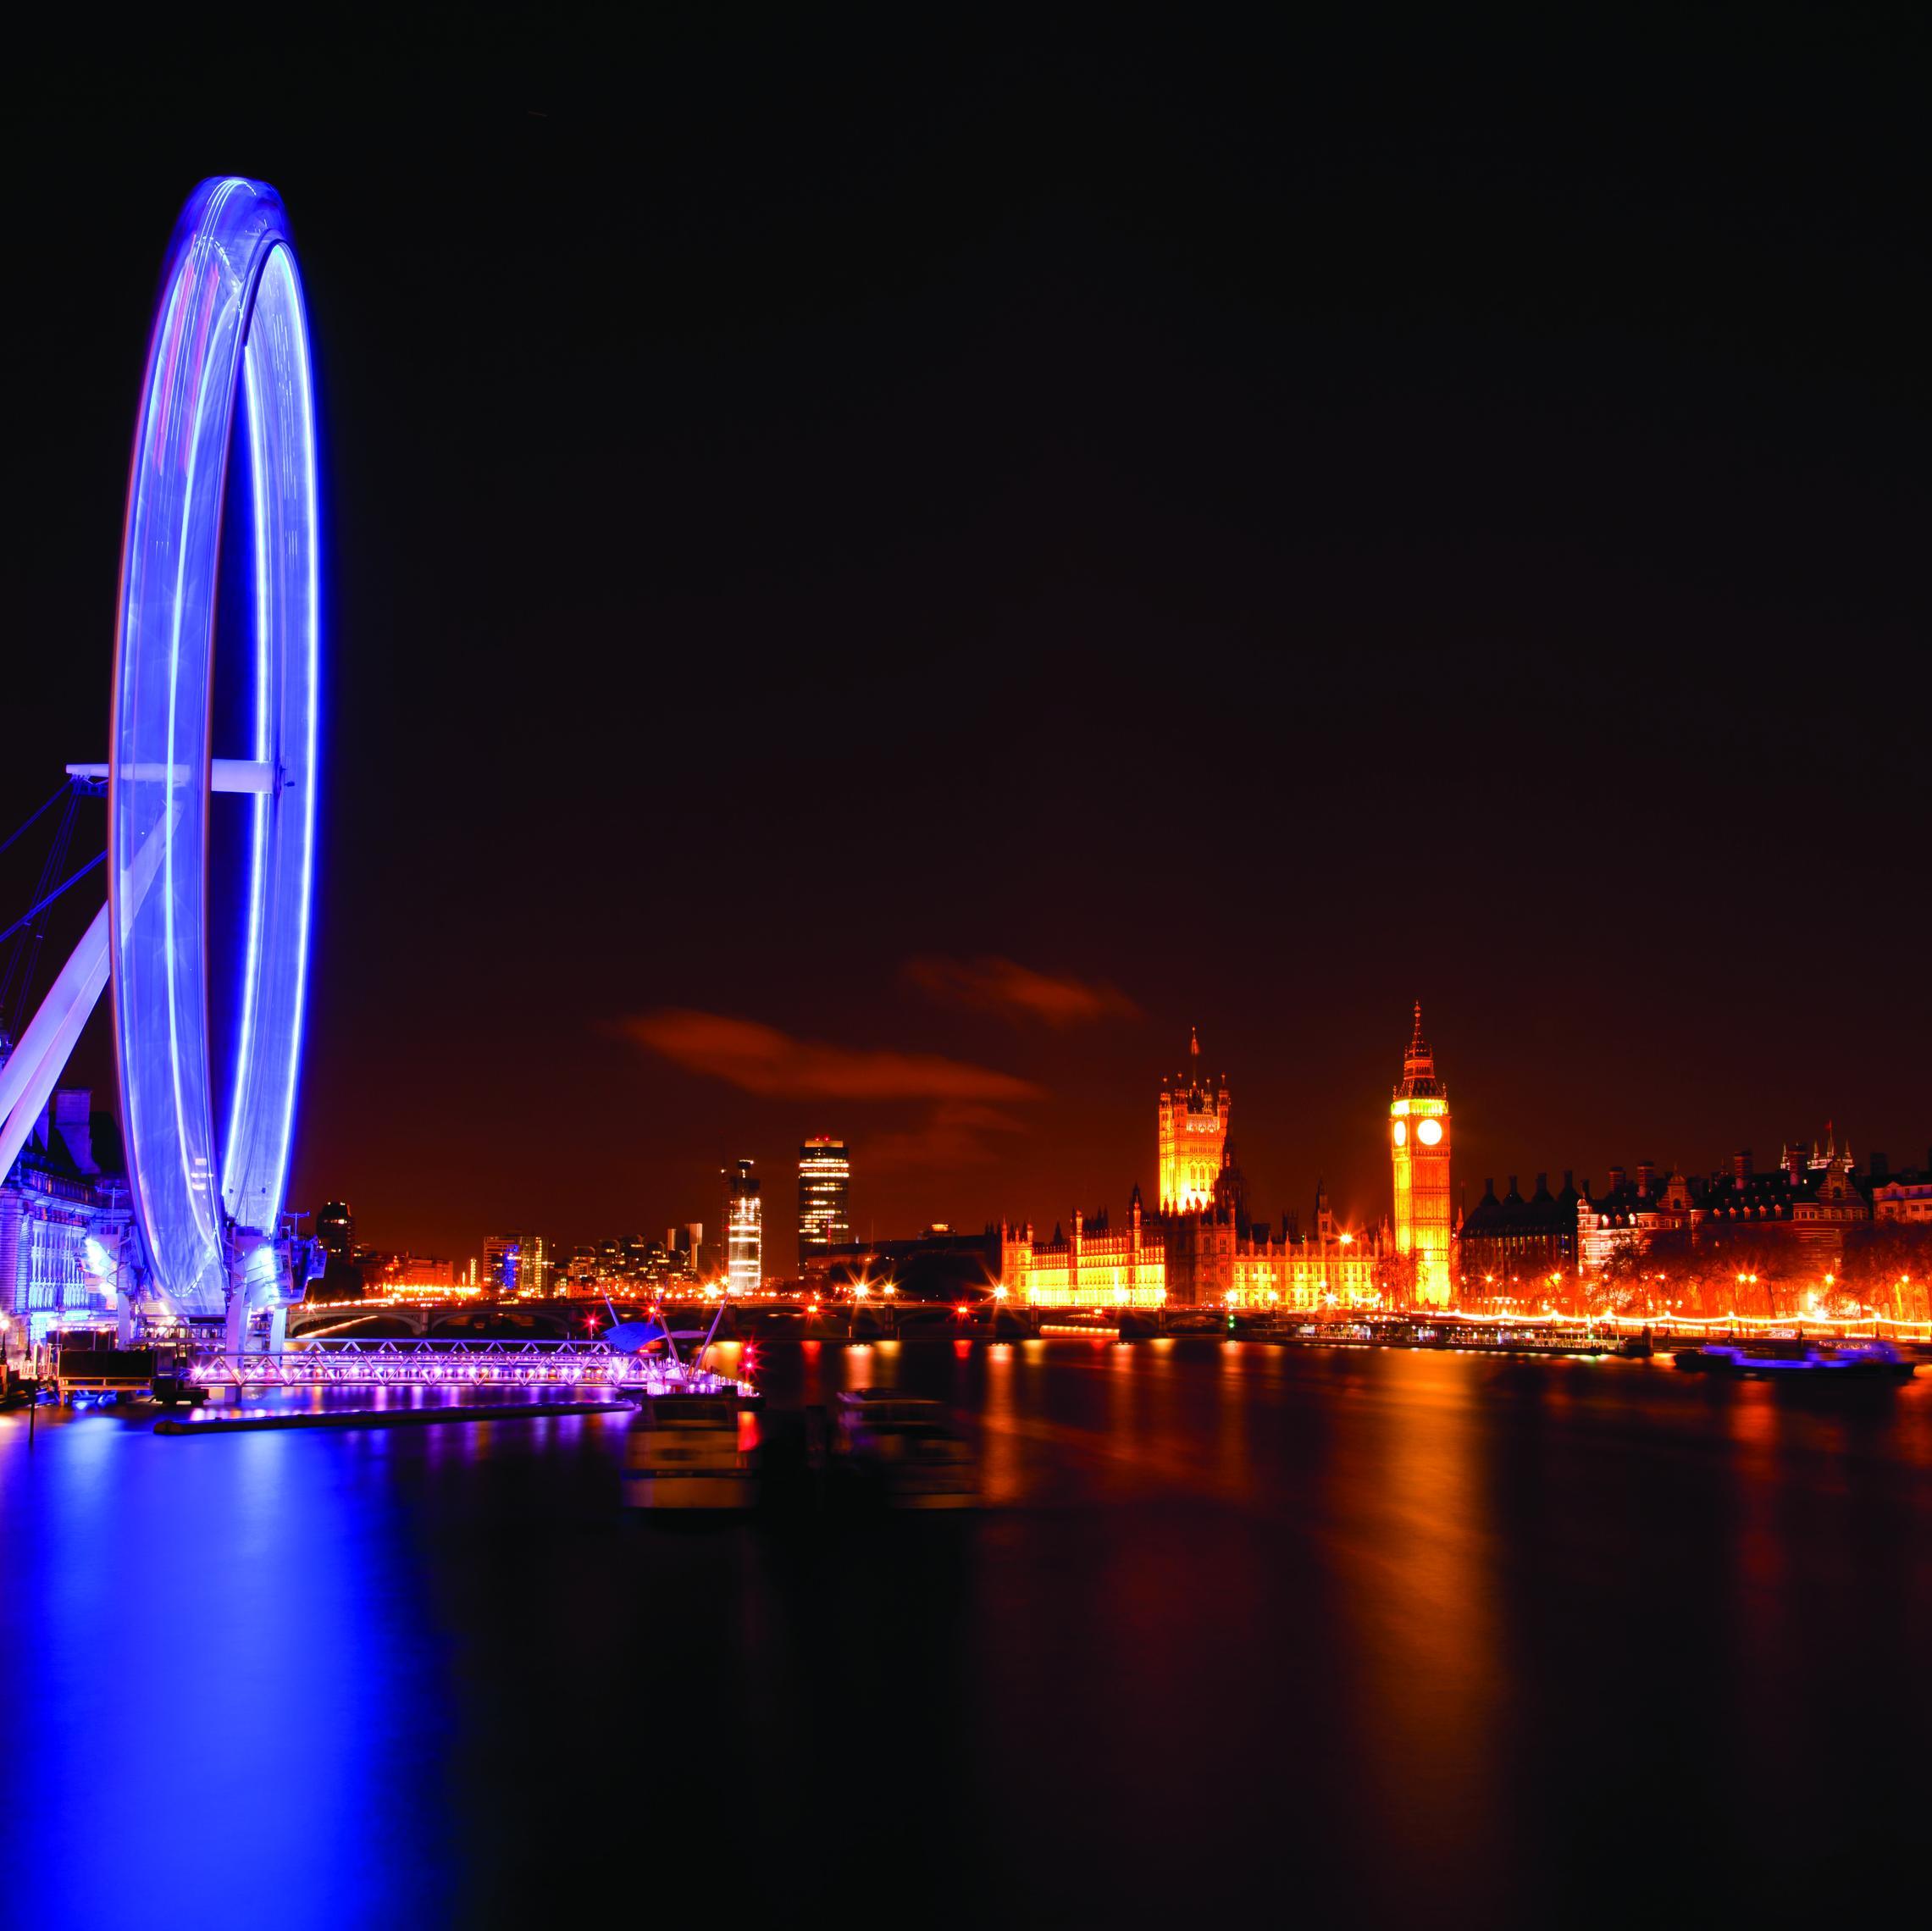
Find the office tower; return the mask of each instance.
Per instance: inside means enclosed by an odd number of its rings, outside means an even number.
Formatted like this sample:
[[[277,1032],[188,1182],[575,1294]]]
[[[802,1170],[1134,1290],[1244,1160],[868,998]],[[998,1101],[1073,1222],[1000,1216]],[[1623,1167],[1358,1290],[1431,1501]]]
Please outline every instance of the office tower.
[[[735,1296],[754,1292],[761,1286],[762,1274],[761,1181],[753,1175],[753,1159],[743,1157],[722,1172],[727,1182],[726,1220],[728,1292]]]
[[[324,1205],[317,1215],[316,1228],[317,1238],[331,1259],[348,1261],[353,1252],[353,1219],[352,1208],[344,1202],[331,1202]]]
[[[800,1273],[822,1264],[829,1249],[850,1242],[850,1163],[846,1143],[841,1139],[817,1136],[805,1142],[799,1156],[798,1241]]]
[[[549,1292],[551,1267],[544,1238],[532,1232],[507,1237],[487,1236],[484,1244],[484,1285],[486,1292],[502,1298],[543,1297]]]

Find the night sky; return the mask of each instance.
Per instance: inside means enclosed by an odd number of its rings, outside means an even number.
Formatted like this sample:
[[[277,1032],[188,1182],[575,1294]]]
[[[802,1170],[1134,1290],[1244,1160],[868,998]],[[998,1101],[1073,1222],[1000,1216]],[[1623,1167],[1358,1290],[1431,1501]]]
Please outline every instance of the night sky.
[[[158,268],[178,205],[202,175],[235,170],[274,181],[295,217],[320,360],[330,566],[324,869],[294,1204],[346,1195],[364,1240],[468,1259],[486,1233],[531,1226],[563,1242],[719,1215],[719,1167],[755,1155],[788,1266],[796,1143],[811,1131],[852,1139],[860,1232],[1090,1210],[1154,1182],[1154,1095],[1198,1023],[1260,1215],[1310,1207],[1319,1174],[1355,1217],[1387,1209],[1381,1117],[1419,996],[1455,1112],[1458,1181],[1658,1159],[1698,1170],[1838,1121],[1855,1148],[1917,1165],[1932,1138],[1927,983],[1927,26],[1905,11],[1479,26],[1451,10],[1289,29],[974,10],[949,32],[905,7],[829,26],[697,9],[578,29],[442,21],[329,42],[309,19],[136,45],[90,16],[84,46],[19,47],[8,102],[12,501],[0,836],[103,740],[127,453]],[[39,854],[0,858],[0,924],[28,901]],[[112,1085],[98,1020],[80,1070]]]

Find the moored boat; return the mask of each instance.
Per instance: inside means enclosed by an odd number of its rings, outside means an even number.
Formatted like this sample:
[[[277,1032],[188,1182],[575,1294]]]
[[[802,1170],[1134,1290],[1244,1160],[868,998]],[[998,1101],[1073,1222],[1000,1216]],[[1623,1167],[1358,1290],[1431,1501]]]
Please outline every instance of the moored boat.
[[[755,1476],[742,1436],[739,1400],[735,1394],[675,1394],[659,1395],[644,1403],[627,1439],[623,1483],[626,1507],[656,1509],[733,1510],[750,1508],[756,1497]]]
[[[1899,1382],[1912,1379],[1917,1365],[1885,1340],[1810,1342],[1802,1337],[1768,1337],[1753,1341],[1705,1342],[1695,1347],[1676,1349],[1674,1364],[1680,1369],[1738,1378],[1781,1380],[1808,1377],[1812,1380]]]
[[[950,1412],[938,1401],[867,1387],[839,1396],[833,1443],[834,1467],[845,1481],[863,1494],[894,1508],[932,1508],[972,1507],[978,1497],[971,1447],[953,1426]]]

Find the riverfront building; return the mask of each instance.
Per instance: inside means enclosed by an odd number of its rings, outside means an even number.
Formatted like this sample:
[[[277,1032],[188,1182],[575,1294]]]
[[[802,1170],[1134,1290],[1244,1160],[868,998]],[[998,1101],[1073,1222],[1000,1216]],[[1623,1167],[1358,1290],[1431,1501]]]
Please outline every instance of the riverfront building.
[[[18,1354],[65,1317],[108,1317],[118,1313],[123,1292],[132,1287],[136,1246],[130,1193],[119,1165],[119,1138],[111,1115],[95,1114],[86,1089],[57,1090],[34,1126],[13,1165],[0,1181],[0,1351]],[[7,1043],[0,1034],[0,1061]]]
[[[800,1275],[822,1274],[832,1250],[850,1244],[851,1238],[850,1209],[850,1160],[846,1143],[841,1139],[813,1137],[801,1146],[799,1159],[798,1245]]]
[[[1735,1152],[1728,1170],[1693,1178],[1675,1170],[1664,1179],[1650,1164],[1639,1165],[1633,1181],[1621,1168],[1612,1170],[1610,1188],[1602,1198],[1592,1197],[1586,1181],[1578,1213],[1577,1266],[1586,1281],[1612,1265],[1618,1257],[1715,1257],[1725,1251],[1767,1264],[1782,1261],[1819,1275],[1836,1270],[1846,1259],[1847,1236],[1874,1220],[1882,1182],[1857,1172],[1849,1145],[1841,1150],[1830,1131],[1823,1148],[1786,1145],[1775,1168],[1759,1171],[1749,1148]]]
[[[1231,1097],[1225,1076],[1211,1085],[1201,1074],[1198,1034],[1190,1036],[1187,1067],[1158,1095],[1155,1153],[1162,1206],[1150,1214],[1137,1185],[1123,1221],[1116,1226],[1105,1209],[1074,1212],[1070,1226],[1042,1240],[1031,1223],[1003,1223],[999,1230],[998,1275],[1004,1290],[1023,1304],[1048,1309],[1146,1309],[1163,1306],[1300,1310],[1407,1302],[1416,1278],[1416,1263],[1400,1251],[1390,1225],[1363,1231],[1342,1227],[1320,1190],[1312,1233],[1304,1236],[1293,1214],[1273,1224],[1249,1215],[1246,1182],[1230,1139]],[[1435,1165],[1425,1163],[1419,1226],[1429,1254],[1447,1253],[1447,1097],[1419,1087],[1411,1097],[1425,1110],[1444,1152],[1439,1182]],[[1432,1061],[1416,1077],[1432,1081]]]
[[[1661,1179],[1653,1164],[1640,1162],[1633,1181],[1625,1167],[1612,1167],[1608,1191],[1598,1197],[1586,1181],[1577,1213],[1576,1269],[1583,1279],[1603,1270],[1621,1248],[1646,1253],[1658,1244],[1688,1246],[1693,1211],[1702,1188],[1677,1170]]]
[[[1917,1170],[1907,1170],[1893,1174],[1883,1154],[1872,1155],[1870,1180],[1872,1211],[1875,1220],[1913,1225],[1932,1224],[1932,1152],[1929,1152],[1926,1168]]]
[[[1166,1259],[1160,1220],[1148,1221],[1139,1187],[1134,1187],[1123,1226],[1114,1230],[1104,1209],[1090,1218],[1076,1209],[1069,1236],[1057,1226],[1050,1241],[1037,1241],[1033,1226],[1000,1228],[999,1267],[1000,1281],[1025,1304],[1044,1309],[1155,1309],[1167,1301]]]
[[[354,1219],[352,1208],[346,1202],[333,1201],[324,1203],[316,1217],[316,1237],[331,1261],[352,1262],[355,1253]]]
[[[1509,1176],[1506,1193],[1498,1198],[1493,1179],[1485,1179],[1483,1197],[1460,1222],[1454,1248],[1460,1306],[1514,1306],[1528,1300],[1538,1306],[1557,1296],[1577,1268],[1580,1211],[1585,1203],[1570,1171],[1564,1172],[1561,1192],[1552,1193],[1547,1173],[1538,1173],[1531,1198],[1523,1198],[1515,1174]]]
[[[743,1157],[722,1172],[726,1185],[727,1292],[734,1296],[755,1293],[762,1286],[762,1249],[761,1183],[753,1173],[754,1160]]]
[[[1285,1216],[1279,1232],[1269,1223],[1251,1221],[1237,1204],[1171,1225],[1167,1231],[1173,1305],[1221,1305],[1241,1309],[1310,1312],[1332,1308],[1362,1309],[1407,1299],[1408,1270],[1396,1252],[1388,1224],[1362,1231],[1341,1226],[1323,1190],[1318,1192],[1313,1234],[1302,1236],[1293,1216]]]
[[[545,1240],[540,1235],[527,1232],[511,1236],[490,1235],[484,1242],[483,1292],[499,1298],[536,1298],[547,1297],[551,1290],[552,1263]]]
[[[594,1297],[695,1288],[704,1277],[704,1270],[715,1257],[705,1248],[703,1224],[689,1223],[667,1228],[661,1240],[632,1233],[578,1245],[562,1265],[565,1292],[573,1296]]]
[[[363,1295],[371,1297],[417,1297],[442,1300],[473,1297],[480,1292],[476,1286],[457,1281],[454,1262],[438,1257],[403,1253],[374,1255],[363,1270]]]

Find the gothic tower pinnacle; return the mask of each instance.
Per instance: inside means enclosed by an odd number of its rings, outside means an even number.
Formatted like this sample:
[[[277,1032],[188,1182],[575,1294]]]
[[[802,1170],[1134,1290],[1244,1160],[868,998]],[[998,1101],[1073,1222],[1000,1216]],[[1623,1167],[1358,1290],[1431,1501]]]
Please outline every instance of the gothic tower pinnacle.
[[[1198,1028],[1191,1026],[1187,1063],[1171,1088],[1164,1084],[1159,1102],[1158,1166],[1160,1210],[1163,1214],[1199,1213],[1212,1206],[1222,1165],[1231,1107],[1225,1077],[1216,1091],[1202,1077]]]
[[[1431,1094],[1439,1092],[1432,1052],[1423,1034],[1420,1002],[1418,999],[1414,1004],[1414,1027],[1411,1041],[1404,1054],[1403,1082],[1397,1088],[1397,1097],[1413,1097],[1419,1093]]]

